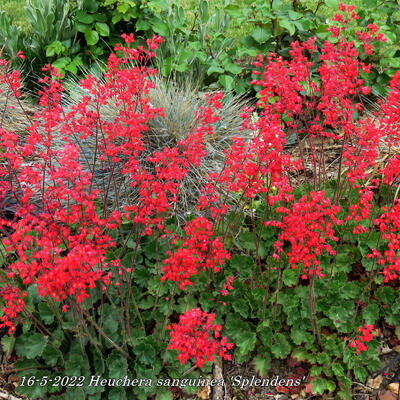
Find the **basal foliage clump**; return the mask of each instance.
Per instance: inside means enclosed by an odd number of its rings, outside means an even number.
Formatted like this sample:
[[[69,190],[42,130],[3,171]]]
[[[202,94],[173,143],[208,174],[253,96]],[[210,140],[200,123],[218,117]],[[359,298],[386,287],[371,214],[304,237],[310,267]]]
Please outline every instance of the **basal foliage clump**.
[[[48,64],[40,102],[42,109],[28,122],[24,139],[12,132],[0,129],[0,200],[13,199],[13,214],[0,214],[0,227],[2,232],[0,290],[2,301],[1,327],[7,328],[9,335],[1,344],[21,357],[14,367],[35,375],[42,384],[21,385],[17,390],[32,397],[59,398],[126,398],[133,395],[145,399],[156,393],[159,399],[172,399],[172,391],[155,386],[156,378],[196,377],[209,372],[216,356],[231,359],[233,350],[237,362],[253,361],[258,374],[267,375],[271,356],[309,362],[313,394],[337,390],[337,398],[350,398],[352,374],[365,381],[368,369],[379,369],[375,324],[382,323],[394,331],[400,320],[398,289],[400,231],[397,182],[400,175],[398,157],[393,152],[377,178],[369,179],[368,170],[377,168],[378,146],[382,140],[392,149],[399,141],[398,119],[400,74],[394,76],[387,99],[374,119],[357,120],[353,115],[362,108],[359,98],[370,90],[361,77],[371,67],[362,62],[354,43],[346,40],[346,28],[351,19],[358,20],[353,6],[342,5],[329,30],[332,39],[324,43],[317,62],[315,38],[291,44],[290,62],[272,53],[257,58],[254,84],[261,87],[257,121],[252,120],[253,107],[242,109],[243,128],[254,132],[249,142],[237,134],[224,151],[224,163],[201,182],[197,213],[180,228],[175,209],[185,177],[207,157],[206,143],[220,119],[223,95],[218,92],[206,97],[208,103],[197,111],[196,126],[175,144],[153,151],[148,136],[150,121],[163,117],[164,110],[148,101],[156,71],[147,66],[162,38],[155,36],[147,41],[147,47],[133,48],[134,35],[122,35],[126,45],[117,45],[109,60],[103,79],[89,75],[79,83],[86,94],[66,112],[61,103],[63,88],[59,73]],[[143,387],[55,386],[47,383],[50,377],[73,375],[85,377],[101,374],[110,378],[136,377],[152,383]],[[89,139],[96,144],[94,159],[107,174],[109,181],[95,184],[97,167],[80,163],[80,144]],[[340,144],[340,166],[334,180],[327,179],[324,150],[330,141]],[[1,83],[11,89],[2,95],[19,98],[19,72],[9,70],[7,61],[1,60]],[[119,205],[118,174],[126,176],[139,195],[135,203]],[[385,40],[373,23],[356,35],[367,54],[373,50],[373,42]],[[314,173],[309,185],[297,186],[295,180],[309,162]],[[297,159],[285,151],[286,139],[295,133],[301,156]],[[101,107],[110,104],[117,106],[120,112],[111,120],[103,117]],[[112,185],[115,207],[110,209],[108,198]]]

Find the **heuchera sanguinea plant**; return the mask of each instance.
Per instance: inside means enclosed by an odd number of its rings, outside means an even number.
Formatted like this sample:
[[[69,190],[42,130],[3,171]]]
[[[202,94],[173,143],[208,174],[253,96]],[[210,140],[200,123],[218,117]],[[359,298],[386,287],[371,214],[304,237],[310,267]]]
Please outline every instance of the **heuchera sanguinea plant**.
[[[147,65],[162,38],[155,36],[147,42],[147,49],[132,47],[134,35],[123,35],[126,46],[117,45],[110,57],[104,83],[89,75],[80,83],[89,94],[67,114],[61,105],[62,83],[56,70],[49,65],[43,69],[50,75],[40,81],[45,84],[40,93],[42,112],[33,117],[24,138],[0,129],[0,198],[12,197],[16,202],[15,218],[0,218],[0,226],[6,237],[3,241],[6,251],[16,255],[8,267],[6,280],[0,290],[4,303],[0,327],[7,327],[12,334],[18,322],[23,322],[24,298],[28,285],[37,284],[39,296],[46,296],[64,304],[63,311],[67,311],[69,302],[79,303],[90,296],[90,290],[98,285],[105,291],[114,277],[117,285],[131,285],[132,268],[124,267],[118,258],[106,262],[106,255],[116,247],[111,232],[117,231],[123,221],[133,221],[138,237],[159,233],[170,240],[170,250],[165,254],[160,274],[161,281],[172,281],[182,292],[194,283],[193,277],[204,271],[220,273],[231,254],[224,248],[224,237],[215,233],[223,231],[225,215],[235,207],[226,201],[228,193],[237,195],[239,212],[256,198],[266,202],[266,211],[262,226],[274,226],[279,230],[274,253],[269,255],[280,268],[301,269],[304,280],[323,279],[330,269],[321,263],[321,255],[335,256],[337,247],[349,231],[349,223],[354,220],[360,224],[350,230],[352,234],[364,234],[371,215],[388,249],[383,251],[374,250],[369,256],[377,260],[386,281],[397,278],[400,270],[399,245],[400,202],[396,201],[380,215],[372,193],[382,185],[379,179],[368,182],[369,170],[375,167],[379,143],[382,139],[390,146],[398,144],[400,72],[391,81],[391,91],[377,119],[353,120],[354,111],[362,109],[359,96],[369,92],[360,75],[361,70],[368,73],[370,67],[362,62],[353,42],[346,39],[346,27],[351,19],[359,19],[353,7],[340,4],[340,13],[334,19],[339,26],[329,28],[333,41],[324,43],[316,73],[313,59],[317,38],[311,38],[305,43],[292,42],[291,62],[271,53],[257,58],[254,84],[262,87],[258,104],[259,120],[251,122],[252,107],[243,110],[243,126],[254,130],[254,138],[247,142],[237,136],[225,153],[226,161],[223,168],[206,178],[197,208],[207,216],[197,217],[187,223],[183,237],[168,229],[166,222],[173,214],[183,179],[191,168],[199,166],[206,153],[203,137],[213,134],[213,125],[217,120],[223,94],[219,93],[207,96],[209,105],[197,113],[197,127],[174,147],[153,152],[142,164],[138,156],[150,146],[146,125],[150,118],[163,117],[163,110],[152,107],[146,97],[153,85],[149,77],[157,72]],[[215,315],[195,308],[182,313],[177,323],[172,323],[169,349],[178,349],[181,364],[192,358],[199,367],[217,355],[229,359],[228,351],[233,345],[224,337],[220,338],[221,325],[213,325]],[[138,188],[140,199],[136,204],[124,205],[124,212],[97,212],[96,203],[107,204],[109,182],[103,185],[103,191],[93,189],[94,165],[88,171],[79,161],[79,141],[91,137],[96,144],[99,166],[128,175],[132,186]],[[324,149],[329,139],[341,144],[340,162],[335,193],[330,199],[320,187],[326,177]],[[314,192],[295,200],[293,177],[305,170],[307,161],[312,165]],[[1,60],[0,79],[10,90],[2,95],[19,97],[20,77],[17,71],[9,71],[7,61]],[[373,50],[373,42],[385,40],[373,23],[364,33],[357,32],[367,54]],[[382,171],[383,183],[392,187],[397,182],[399,163],[394,157]],[[116,99],[121,113],[112,123],[104,120],[98,110],[111,99]],[[302,156],[298,159],[285,153],[286,138],[295,133]],[[358,191],[357,201],[343,206],[341,199],[351,191]],[[365,344],[370,337],[370,327],[366,326],[361,339]],[[223,287],[223,294],[232,289],[233,276]],[[306,136],[311,152],[305,152],[301,143]],[[129,157],[121,169],[121,155]],[[283,253],[288,257],[288,265],[282,265]],[[266,268],[257,260],[262,276]],[[56,138],[65,142],[61,149]],[[260,234],[255,232],[255,243]]]

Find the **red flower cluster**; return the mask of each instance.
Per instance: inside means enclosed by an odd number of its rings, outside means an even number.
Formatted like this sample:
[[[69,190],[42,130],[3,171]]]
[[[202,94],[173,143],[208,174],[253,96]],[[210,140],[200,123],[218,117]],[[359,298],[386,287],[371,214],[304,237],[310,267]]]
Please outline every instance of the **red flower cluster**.
[[[368,347],[364,344],[369,342],[373,339],[372,330],[374,329],[374,325],[371,325],[365,324],[364,327],[358,327],[358,332],[362,333],[361,334],[358,339],[355,340],[349,343],[349,347],[356,348],[356,353],[359,354],[363,351],[368,351]]]
[[[230,258],[230,254],[224,250],[224,246],[219,237],[213,239],[214,232],[212,223],[201,217],[197,217],[185,226],[186,240],[184,237],[182,246],[173,254],[169,251],[167,252],[170,257],[165,260],[162,270],[165,274],[161,279],[163,281],[168,280],[180,282],[180,289],[184,290],[186,286],[191,286],[194,284],[188,279],[192,276],[197,274],[199,270],[211,269],[215,272],[219,272],[220,268],[224,261]]]
[[[379,120],[379,127],[381,131],[385,141],[389,147],[398,146],[400,142],[400,71],[397,71],[392,79],[390,83],[390,91],[387,96],[386,100],[381,106],[382,117]]]
[[[20,278],[25,285],[37,284],[39,295],[52,297],[58,302],[74,295],[78,303],[89,297],[88,291],[98,284],[109,285],[113,270],[121,270],[119,260],[111,261],[112,269],[105,261],[107,251],[116,244],[106,230],[116,228],[121,222],[122,213],[115,211],[98,215],[95,201],[99,200],[106,204],[110,183],[103,184],[103,190],[93,188],[96,179],[91,172],[86,173],[80,161],[79,140],[84,140],[91,136],[98,145],[98,160],[113,171],[121,155],[131,155],[124,169],[126,173],[135,171],[136,177],[149,175],[138,171],[137,156],[144,148],[140,133],[147,129],[146,121],[162,111],[150,108],[142,97],[151,86],[147,76],[156,72],[143,67],[121,68],[130,59],[146,62],[162,39],[155,36],[148,44],[150,51],[138,50],[117,46],[115,50],[125,53],[125,58],[118,58],[114,53],[110,56],[106,84],[90,76],[81,82],[82,88],[86,89],[92,97],[87,96],[66,115],[61,104],[62,83],[56,70],[49,65],[42,69],[51,74],[40,81],[45,84],[40,93],[41,114],[36,114],[27,128],[27,137],[20,138],[13,133],[0,130],[0,200],[10,195],[16,203],[14,220],[0,219],[0,229],[7,234],[3,242],[8,252],[15,251],[19,258],[9,266],[8,279]],[[9,320],[22,310],[23,292],[9,288],[3,297],[9,298],[5,312],[5,323],[12,331],[13,325]],[[99,114],[93,111],[113,99],[127,105],[113,123],[102,121]],[[20,85],[18,72],[9,73],[7,62],[1,62],[0,81],[8,85],[13,96],[19,97],[18,89]],[[25,157],[32,157],[35,161],[28,164]],[[125,37],[127,45],[132,41],[133,37]],[[89,165],[90,170],[94,172],[94,165]],[[147,209],[147,216],[152,212]]]
[[[15,321],[18,315],[25,308],[25,303],[23,299],[27,294],[19,289],[18,287],[14,287],[7,283],[6,283],[5,287],[0,287],[0,296],[7,305],[1,308],[4,314],[0,319],[0,328],[4,327],[8,327],[9,329],[8,333],[11,334],[15,331]]]
[[[370,258],[375,258],[378,260],[378,264],[383,266],[383,270],[382,272],[385,278],[385,282],[398,278],[398,274],[400,273],[400,257],[399,253],[400,245],[400,201],[398,198],[395,203],[391,208],[391,209],[384,213],[378,218],[373,221],[377,225],[382,235],[382,238],[387,244],[388,249],[384,251],[383,256],[377,249],[373,249],[372,253],[367,256]]]
[[[222,289],[218,290],[220,291],[218,292],[222,294],[222,296],[226,296],[230,293],[228,292],[231,291],[234,289],[232,285],[233,281],[234,281],[234,277],[233,276],[229,276],[227,280],[223,285]]]
[[[394,155],[394,157],[389,160],[385,166],[380,172],[382,173],[383,179],[383,183],[387,185],[392,186],[398,184],[400,180],[400,156],[398,155]]]
[[[320,277],[326,276],[321,271],[319,257],[324,250],[332,255],[337,254],[328,243],[327,245],[327,240],[337,241],[339,239],[334,235],[333,224],[340,224],[343,222],[336,219],[336,215],[339,211],[340,207],[331,204],[329,198],[325,198],[324,191],[310,193],[310,199],[304,196],[290,207],[278,207],[276,211],[284,215],[281,221],[269,221],[265,222],[266,226],[270,225],[280,227],[282,232],[275,244],[276,253],[274,257],[279,258],[284,251],[283,249],[285,240],[291,244],[291,250],[286,253],[289,257],[289,263],[292,269],[296,269],[298,264],[303,263],[303,273],[302,278],[306,279],[308,275],[316,275]]]
[[[168,348],[180,351],[178,359],[183,365],[192,357],[195,361],[196,365],[202,368],[206,361],[213,362],[215,353],[226,360],[231,360],[231,355],[225,353],[234,346],[233,343],[228,343],[226,337],[222,337],[219,342],[221,327],[220,325],[212,325],[216,315],[208,313],[196,308],[187,311],[181,315],[178,324],[174,323],[166,328],[171,330],[171,339]]]

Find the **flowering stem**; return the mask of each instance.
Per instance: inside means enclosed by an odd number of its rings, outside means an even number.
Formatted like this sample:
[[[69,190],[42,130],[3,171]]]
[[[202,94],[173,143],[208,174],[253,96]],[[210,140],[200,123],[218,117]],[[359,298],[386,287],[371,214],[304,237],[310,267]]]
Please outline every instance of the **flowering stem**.
[[[265,320],[265,314],[266,310],[267,298],[269,291],[270,280],[271,274],[271,269],[272,257],[269,257],[269,264],[268,275],[268,279],[263,300],[263,313],[262,311],[263,319],[263,323]]]
[[[317,323],[317,320],[314,307],[314,291],[313,293],[314,287],[314,279],[315,279],[314,275],[311,276],[310,291],[309,305],[310,309],[310,318],[314,336],[317,340],[319,345],[322,346],[322,343]]]
[[[279,259],[278,269],[277,284],[276,283],[277,287],[275,297],[274,307],[273,312],[274,320],[276,317],[276,312],[277,308],[278,296],[280,287],[280,283],[281,265],[281,259]]]
[[[198,367],[196,364],[194,365],[182,374],[180,378],[183,378],[184,377],[198,368]]]
[[[88,319],[101,335],[116,349],[122,353],[125,357],[129,357],[129,354],[118,345],[104,333],[103,329],[92,319],[90,315],[86,310],[82,309],[81,309]]]
[[[166,316],[164,320],[164,321],[161,338],[163,340],[165,335],[165,331],[166,329],[167,323],[172,306],[173,300],[174,302],[174,297],[176,293],[177,283],[175,282],[174,286],[173,293],[170,300],[169,305]]]

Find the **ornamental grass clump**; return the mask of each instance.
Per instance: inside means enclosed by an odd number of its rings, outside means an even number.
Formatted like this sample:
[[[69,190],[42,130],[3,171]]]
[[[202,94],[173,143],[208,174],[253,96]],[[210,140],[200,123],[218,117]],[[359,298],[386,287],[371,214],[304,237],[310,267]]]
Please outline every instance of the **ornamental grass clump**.
[[[149,169],[151,164],[147,162],[147,158],[154,152],[161,151],[166,147],[175,147],[195,130],[199,122],[198,114],[200,110],[207,107],[208,101],[204,94],[199,94],[195,82],[179,83],[172,78],[168,80],[157,74],[150,79],[154,86],[149,91],[147,95],[151,107],[163,109],[163,115],[157,115],[153,118],[149,119],[146,134],[146,149],[140,153],[140,162]],[[229,148],[232,143],[232,138],[240,132],[240,136],[247,142],[250,137],[250,129],[241,130],[242,126],[241,109],[250,106],[250,102],[242,96],[228,94],[223,98],[222,106],[218,111],[218,118],[213,127],[213,134],[204,138],[205,153],[201,160],[200,165],[190,169],[183,179],[179,191],[179,199],[174,208],[179,224],[186,222],[190,215],[198,215],[196,208],[197,200],[201,193],[201,189],[210,173],[220,171],[224,163],[224,150]],[[81,149],[81,162],[85,169],[92,171],[99,188],[104,192],[105,188],[101,186],[103,182],[108,186],[109,207],[114,208],[118,200],[118,209],[122,210],[124,205],[134,203],[139,199],[140,195],[137,189],[130,186],[128,177],[122,173],[122,166],[127,157],[122,157],[112,174],[110,168],[101,169],[97,161],[97,150],[98,140],[93,135],[84,140],[79,140],[79,145]],[[77,78],[70,78],[65,85],[67,93],[62,99],[68,108],[73,107],[87,92],[80,86]],[[100,105],[97,111],[106,122],[113,123],[120,114],[123,104],[114,101],[110,101],[105,104]],[[92,69],[93,74],[104,84],[105,79],[97,69]],[[91,104],[87,107],[93,110],[97,105]]]

